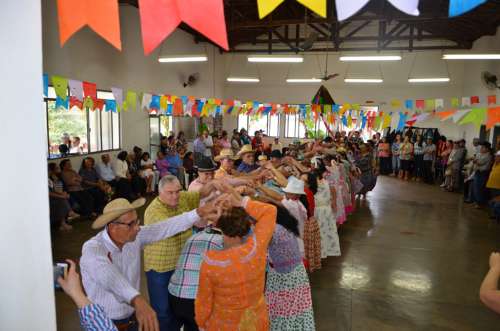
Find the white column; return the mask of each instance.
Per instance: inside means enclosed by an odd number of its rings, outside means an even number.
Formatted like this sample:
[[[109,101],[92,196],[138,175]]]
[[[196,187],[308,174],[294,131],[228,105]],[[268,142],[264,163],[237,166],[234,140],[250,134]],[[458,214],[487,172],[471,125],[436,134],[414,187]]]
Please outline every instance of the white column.
[[[46,153],[44,115],[42,108],[42,47],[41,2],[30,0],[18,0],[14,1],[3,1],[0,13],[0,72],[2,76],[0,80],[0,118],[0,149],[3,155],[0,165],[2,180],[0,187],[0,210],[1,214],[0,237],[0,329],[16,331],[33,330],[56,330],[49,220]]]

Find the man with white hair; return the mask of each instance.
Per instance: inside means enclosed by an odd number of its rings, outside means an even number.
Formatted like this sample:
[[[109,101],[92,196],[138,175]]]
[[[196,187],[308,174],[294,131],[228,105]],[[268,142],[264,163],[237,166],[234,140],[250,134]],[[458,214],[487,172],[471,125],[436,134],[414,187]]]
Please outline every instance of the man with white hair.
[[[175,271],[176,265],[184,245],[194,232],[189,228],[169,238],[156,242],[145,247],[144,262],[151,305],[156,312],[159,320],[161,330],[179,330],[179,323],[175,317],[168,301],[168,285],[171,277]],[[199,192],[187,192],[183,191],[180,183],[176,176],[168,175],[162,178],[159,183],[159,196],[152,201],[145,211],[145,225],[151,225],[161,221],[167,218],[175,216],[196,208],[200,205],[200,200],[209,196],[211,192],[224,191],[224,189],[220,182],[213,181],[203,186]]]
[[[141,260],[141,252],[144,245],[176,235],[195,225],[204,226],[209,218],[217,214],[215,206],[209,204],[168,219],[163,219],[155,224],[148,226],[141,226],[136,210],[144,205],[146,199],[142,198],[130,203],[127,199],[120,198],[110,201],[103,210],[103,214],[94,221],[92,228],[96,229],[105,228],[83,245],[80,266],[84,288],[90,300],[103,308],[105,313],[113,322],[119,330],[136,331],[134,330],[153,331],[159,331],[157,315],[140,292]]]

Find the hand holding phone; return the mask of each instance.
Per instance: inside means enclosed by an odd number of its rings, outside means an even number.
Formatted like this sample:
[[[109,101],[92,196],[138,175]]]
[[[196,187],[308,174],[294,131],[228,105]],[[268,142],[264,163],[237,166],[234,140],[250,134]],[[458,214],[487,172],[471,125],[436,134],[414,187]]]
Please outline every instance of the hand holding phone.
[[[58,279],[66,277],[68,270],[68,263],[57,263],[53,266],[54,284],[54,288],[57,290],[61,290],[61,287],[59,283],[58,284]]]
[[[80,276],[76,271],[76,265],[74,261],[68,259],[67,262],[60,265],[66,265],[66,271],[63,275],[59,275],[56,281],[60,287],[64,290],[64,292],[70,296],[79,308],[81,308],[91,303],[84,293],[80,280]],[[69,263],[69,268],[67,267]]]

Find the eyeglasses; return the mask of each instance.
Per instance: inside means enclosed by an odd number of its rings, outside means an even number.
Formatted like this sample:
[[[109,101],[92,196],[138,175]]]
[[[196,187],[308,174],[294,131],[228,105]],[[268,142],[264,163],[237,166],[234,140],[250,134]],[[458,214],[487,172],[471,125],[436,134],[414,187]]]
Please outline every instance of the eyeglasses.
[[[125,223],[116,221],[112,222],[112,224],[116,224],[125,225],[129,227],[129,229],[134,227],[138,225],[140,225],[140,219],[136,219],[136,220],[129,223]]]

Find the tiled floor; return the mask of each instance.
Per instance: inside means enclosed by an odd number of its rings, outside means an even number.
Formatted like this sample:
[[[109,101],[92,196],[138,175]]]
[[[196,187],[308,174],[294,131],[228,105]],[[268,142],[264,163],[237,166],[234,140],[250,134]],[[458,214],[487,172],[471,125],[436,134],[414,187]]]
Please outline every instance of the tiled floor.
[[[394,178],[380,177],[375,190],[369,194],[367,200],[359,202],[357,211],[340,230],[342,257],[325,260],[322,269],[310,275],[317,330],[488,330],[500,330],[500,318],[486,309],[479,301],[478,291],[482,278],[487,270],[489,253],[500,246],[500,226],[489,221],[487,214],[463,204],[460,195],[441,192],[438,187],[422,184],[402,182]],[[57,260],[67,257],[78,258],[82,243],[93,235],[88,222],[77,223],[72,234],[59,234],[55,239],[54,255]],[[59,330],[78,330],[77,319],[73,304],[61,293],[56,293]],[[143,292],[147,291],[143,280]]]

